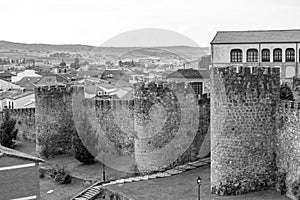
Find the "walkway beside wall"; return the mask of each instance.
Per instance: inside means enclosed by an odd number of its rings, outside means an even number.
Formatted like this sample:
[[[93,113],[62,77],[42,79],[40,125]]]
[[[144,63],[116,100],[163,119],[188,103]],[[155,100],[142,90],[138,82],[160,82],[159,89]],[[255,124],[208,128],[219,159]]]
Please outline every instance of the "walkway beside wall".
[[[201,199],[206,200],[271,200],[289,200],[289,198],[281,195],[275,191],[263,191],[234,196],[219,196],[210,194],[210,165],[205,166],[176,175],[165,178],[161,178],[149,180],[130,183],[112,185],[104,187],[107,189],[124,195],[131,199],[137,200],[141,199],[146,200],[172,200],[176,199],[193,200],[197,199],[197,185],[196,180],[199,175],[202,179],[201,194]]]

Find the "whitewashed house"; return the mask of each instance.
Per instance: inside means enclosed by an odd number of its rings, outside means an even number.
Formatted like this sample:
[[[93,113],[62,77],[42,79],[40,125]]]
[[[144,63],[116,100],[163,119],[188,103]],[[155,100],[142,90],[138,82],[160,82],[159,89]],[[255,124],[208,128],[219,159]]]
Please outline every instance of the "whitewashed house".
[[[23,72],[19,72],[16,76],[12,76],[12,82],[14,82],[14,83],[19,81],[25,77],[42,77],[42,76],[38,74],[33,70],[24,70]]]

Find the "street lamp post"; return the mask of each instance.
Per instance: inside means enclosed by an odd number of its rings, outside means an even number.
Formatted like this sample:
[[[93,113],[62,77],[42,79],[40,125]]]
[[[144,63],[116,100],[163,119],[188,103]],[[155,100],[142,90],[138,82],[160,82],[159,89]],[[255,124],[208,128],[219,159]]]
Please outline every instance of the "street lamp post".
[[[104,159],[104,155],[103,153],[102,167],[103,178],[103,182],[105,182],[106,181],[105,176],[105,168]]]
[[[201,181],[201,177],[198,176],[197,180],[198,188],[198,200],[200,200],[200,193]]]

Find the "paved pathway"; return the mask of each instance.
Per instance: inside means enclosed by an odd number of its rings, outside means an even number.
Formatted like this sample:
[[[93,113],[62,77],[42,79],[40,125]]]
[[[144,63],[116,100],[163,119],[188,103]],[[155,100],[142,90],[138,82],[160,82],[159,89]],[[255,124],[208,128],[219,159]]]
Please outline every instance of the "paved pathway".
[[[164,178],[160,178],[136,182],[122,184],[110,185],[105,187],[109,189],[118,193],[121,193],[130,198],[138,200],[193,200],[197,200],[197,185],[196,180],[199,175],[202,179],[201,194],[201,200],[289,200],[275,191],[264,191],[235,196],[219,196],[210,194],[210,165],[205,166],[176,175]]]

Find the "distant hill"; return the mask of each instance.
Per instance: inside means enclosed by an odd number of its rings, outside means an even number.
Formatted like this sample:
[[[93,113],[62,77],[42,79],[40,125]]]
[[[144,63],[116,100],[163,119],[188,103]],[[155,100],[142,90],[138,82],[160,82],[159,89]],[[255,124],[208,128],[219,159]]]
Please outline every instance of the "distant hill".
[[[85,45],[81,45],[77,44],[73,45],[59,45],[41,44],[35,44],[17,43],[5,41],[0,41],[0,49],[4,49],[8,50],[15,49],[21,49],[37,51],[67,51],[74,52],[85,51],[89,51],[95,48],[96,47]]]
[[[82,55],[82,58],[90,58],[88,59],[97,58],[106,59],[106,60],[123,58],[121,59],[129,59],[147,57],[175,58],[183,58],[189,60],[199,58],[203,55],[210,54],[210,48],[206,47],[202,48],[203,47],[176,46],[162,47],[147,47],[143,48],[137,47],[99,47],[84,45],[77,44],[71,45],[61,45],[39,44],[33,44],[17,43],[5,41],[0,41],[0,56],[15,57],[45,57],[50,56],[50,54],[61,53],[63,52],[72,54],[75,56]]]

